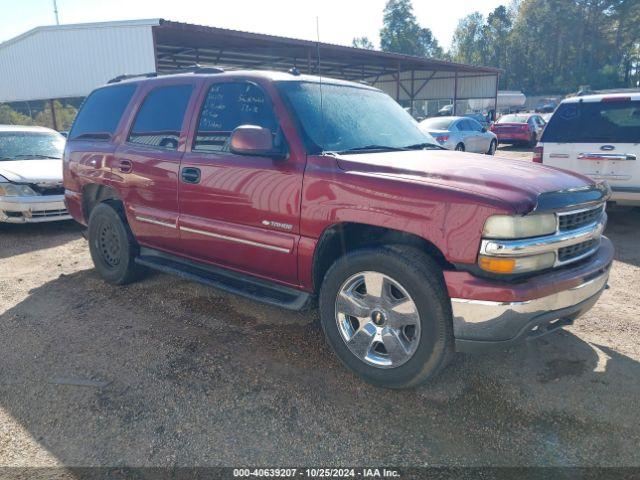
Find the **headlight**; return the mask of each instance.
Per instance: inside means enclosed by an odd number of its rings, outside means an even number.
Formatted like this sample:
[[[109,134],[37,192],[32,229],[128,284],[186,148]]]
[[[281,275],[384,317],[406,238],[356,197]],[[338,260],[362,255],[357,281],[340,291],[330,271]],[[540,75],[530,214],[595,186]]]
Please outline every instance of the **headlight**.
[[[489,217],[485,223],[483,233],[483,238],[506,239],[513,239],[526,238],[546,235],[555,233],[557,227],[555,214],[532,214],[534,215],[522,216],[496,215]]]
[[[556,256],[554,252],[549,252],[543,254],[521,257],[493,257],[482,255],[479,256],[479,264],[480,268],[488,272],[502,274],[517,274],[541,270],[553,267],[555,263]]]
[[[6,183],[2,182],[0,185],[0,196],[34,196],[38,195],[32,188],[27,185],[18,184],[10,183]]]

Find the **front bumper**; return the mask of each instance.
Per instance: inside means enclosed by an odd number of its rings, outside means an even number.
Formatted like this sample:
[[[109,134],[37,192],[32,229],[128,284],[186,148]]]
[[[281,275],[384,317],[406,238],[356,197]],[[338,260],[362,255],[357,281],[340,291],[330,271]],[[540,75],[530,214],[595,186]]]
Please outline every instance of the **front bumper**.
[[[64,202],[64,195],[46,195],[44,196],[8,197],[0,197],[0,223],[36,223],[65,220],[71,219]]]
[[[610,268],[613,258],[613,247],[607,237],[603,237],[599,251],[585,264],[560,272],[553,272],[510,287],[506,283],[476,282],[475,289],[483,292],[478,296],[488,298],[463,298],[452,296],[451,301],[453,317],[453,326],[457,351],[471,352],[498,347],[506,347],[524,340],[536,338],[571,323],[594,305],[607,284]]]

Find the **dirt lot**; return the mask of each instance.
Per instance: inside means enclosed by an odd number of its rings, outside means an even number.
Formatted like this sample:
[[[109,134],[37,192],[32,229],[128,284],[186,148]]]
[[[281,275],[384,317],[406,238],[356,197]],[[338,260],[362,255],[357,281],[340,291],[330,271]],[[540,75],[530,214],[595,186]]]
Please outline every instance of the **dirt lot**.
[[[607,232],[618,249],[609,289],[594,308],[573,327],[526,346],[481,356],[458,355],[449,369],[430,384],[413,391],[385,391],[368,386],[346,371],[328,351],[314,317],[271,308],[165,275],[153,274],[142,282],[119,288],[106,285],[94,273],[80,227],[72,223],[36,226],[0,226],[0,466],[101,466],[247,465],[640,465],[640,319],[637,314],[640,301],[640,211],[611,213]]]

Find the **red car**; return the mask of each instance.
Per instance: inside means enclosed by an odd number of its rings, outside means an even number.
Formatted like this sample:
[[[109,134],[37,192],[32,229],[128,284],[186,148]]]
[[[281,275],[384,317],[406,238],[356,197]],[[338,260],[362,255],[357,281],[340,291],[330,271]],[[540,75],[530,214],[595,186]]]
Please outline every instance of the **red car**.
[[[546,123],[539,114],[524,113],[522,114],[508,114],[501,117],[490,127],[491,131],[496,134],[500,143],[507,143],[514,144],[519,143],[534,147],[541,136]]]
[[[606,285],[613,256],[612,243],[601,235],[607,218],[604,210],[609,188],[582,176],[533,163],[491,159],[473,154],[445,150],[420,131],[416,122],[391,98],[379,90],[359,84],[291,73],[196,70],[190,73],[157,77],[121,78],[93,92],[84,103],[71,130],[64,154],[65,201],[74,219],[88,226],[89,248],[97,271],[107,281],[119,285],[139,278],[147,266],[274,305],[297,310],[318,305],[326,340],[344,364],[368,381],[391,389],[415,386],[441,370],[456,350],[473,351],[535,338],[569,324],[592,306]]]

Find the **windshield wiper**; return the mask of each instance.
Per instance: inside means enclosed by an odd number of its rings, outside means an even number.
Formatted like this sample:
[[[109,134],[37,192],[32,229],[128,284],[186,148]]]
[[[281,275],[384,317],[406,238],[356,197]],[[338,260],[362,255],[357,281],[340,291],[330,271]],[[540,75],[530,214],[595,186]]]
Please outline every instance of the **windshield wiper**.
[[[404,147],[404,149],[409,150],[414,150],[433,149],[437,149],[441,150],[446,149],[443,147],[432,143],[426,142],[422,143],[420,143],[407,146]]]
[[[371,151],[401,151],[406,150],[406,148],[371,144],[373,145],[368,145],[360,147],[355,147],[335,152],[339,154],[352,153]]]
[[[48,155],[38,154],[20,154],[14,156],[13,159],[23,158],[38,159],[59,159],[62,157],[57,157]]]

